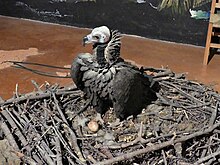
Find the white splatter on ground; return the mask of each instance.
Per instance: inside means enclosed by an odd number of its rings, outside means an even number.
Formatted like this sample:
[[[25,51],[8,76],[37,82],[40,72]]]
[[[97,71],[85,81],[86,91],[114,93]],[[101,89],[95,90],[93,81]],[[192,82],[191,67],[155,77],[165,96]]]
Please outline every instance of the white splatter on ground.
[[[0,69],[3,69],[11,66],[11,63],[5,62],[6,61],[11,61],[9,60],[18,61],[23,61],[29,56],[38,55],[42,53],[39,53],[37,48],[28,48],[30,49],[26,49],[12,50],[0,50]]]

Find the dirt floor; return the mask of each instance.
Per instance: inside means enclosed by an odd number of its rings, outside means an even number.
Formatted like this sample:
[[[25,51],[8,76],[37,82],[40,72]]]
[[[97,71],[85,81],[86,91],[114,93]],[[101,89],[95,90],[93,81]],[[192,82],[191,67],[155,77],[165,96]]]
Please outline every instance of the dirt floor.
[[[7,60],[13,60],[34,62],[47,64],[51,65],[62,66],[70,65],[74,57],[81,52],[91,52],[91,46],[82,47],[81,43],[82,37],[88,33],[89,29],[82,29],[71,27],[56,25],[33,21],[31,21],[0,16],[0,62]],[[204,49],[203,47],[198,47],[187,45],[165,42],[130,36],[124,36],[122,42],[122,57],[135,62],[136,64],[155,67],[168,67],[177,72],[183,72],[188,73],[187,75],[189,79],[196,80],[208,84],[212,84],[216,90],[220,91],[220,80],[219,73],[220,56],[218,55],[214,56],[210,63],[207,67],[202,65]],[[18,89],[20,93],[30,92],[34,89],[31,80],[33,80],[40,84],[44,83],[46,81],[50,83],[57,83],[63,85],[73,84],[71,79],[62,79],[45,77],[34,74],[27,71],[10,67],[4,63],[0,65],[0,96],[6,99],[12,96],[15,89],[16,84],[18,84]],[[62,72],[58,70],[52,70],[51,72]],[[48,69],[44,69],[45,71],[49,71]]]

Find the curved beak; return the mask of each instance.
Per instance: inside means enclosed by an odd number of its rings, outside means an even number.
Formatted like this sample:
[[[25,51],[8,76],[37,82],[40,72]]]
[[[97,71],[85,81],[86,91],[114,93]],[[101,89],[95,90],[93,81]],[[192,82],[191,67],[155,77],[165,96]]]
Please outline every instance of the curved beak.
[[[87,44],[89,40],[87,36],[85,36],[82,41],[82,45],[85,46],[85,44]]]

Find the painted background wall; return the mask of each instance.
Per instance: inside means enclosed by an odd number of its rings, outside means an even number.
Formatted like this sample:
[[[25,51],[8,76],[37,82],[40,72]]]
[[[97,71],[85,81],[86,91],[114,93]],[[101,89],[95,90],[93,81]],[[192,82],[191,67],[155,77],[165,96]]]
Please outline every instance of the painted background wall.
[[[208,25],[210,5],[210,0],[134,0],[0,0],[0,15],[3,15],[38,20],[81,27],[87,27],[92,28],[101,25],[106,25],[112,28],[117,29],[124,33],[142,36],[144,37],[191,44],[205,46],[206,34]]]

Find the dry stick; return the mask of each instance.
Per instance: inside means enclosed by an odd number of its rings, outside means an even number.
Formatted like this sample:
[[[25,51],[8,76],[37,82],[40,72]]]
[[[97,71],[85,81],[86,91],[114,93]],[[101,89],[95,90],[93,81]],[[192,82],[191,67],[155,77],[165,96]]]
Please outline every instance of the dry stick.
[[[189,88],[188,84],[186,84],[174,83],[180,88],[186,90],[189,92],[197,92],[201,94],[202,96],[202,94],[205,95],[202,93],[207,92],[203,89],[198,89],[197,86],[190,86]]]
[[[132,141],[127,143],[123,143],[119,145],[107,146],[106,147],[110,149],[120,149],[129,147],[134,145],[140,142],[141,143],[143,144],[149,142],[147,139],[147,141],[143,138],[142,137],[143,127],[143,123],[142,121],[140,127],[137,138],[136,139]]]
[[[77,143],[77,139],[75,134],[71,129],[69,126],[67,121],[61,109],[60,108],[59,104],[58,103],[58,99],[57,101],[56,97],[54,93],[52,93],[56,106],[61,117],[65,124],[66,128],[68,128],[69,133],[70,131],[71,142],[73,147],[76,151],[77,156],[78,156],[80,161],[85,162],[86,162],[86,161],[83,156],[83,154],[82,154],[80,149]]]
[[[12,114],[8,109],[7,107],[5,110],[6,112],[7,110],[7,112],[14,121],[22,131],[23,128],[20,123],[21,122],[16,121],[18,120],[16,119],[15,118]],[[5,113],[4,111],[3,113]]]
[[[207,156],[200,157],[200,159],[206,157],[207,157],[213,154],[213,149],[211,148],[211,144],[213,144],[212,141],[212,137],[215,135],[211,135],[213,136],[209,137],[209,140],[208,145],[210,145],[206,148],[208,151],[208,152]],[[214,155],[213,157],[212,157],[208,159],[207,160],[206,164],[209,165],[213,164],[212,161],[213,163],[216,159]],[[216,151],[215,149],[215,153],[220,151],[220,149],[219,151],[220,147],[218,147]]]
[[[48,129],[44,131],[42,135],[40,135],[36,132],[37,137],[36,135],[37,139],[36,142],[37,140],[40,144],[40,142],[42,139],[47,133],[51,128],[52,130],[52,126],[47,126],[50,128],[46,128]]]
[[[17,106],[20,114],[21,112],[22,114],[22,116],[24,119],[25,120],[21,119],[21,117],[19,117],[20,123],[21,121],[22,120],[24,125],[25,123],[26,125],[30,123],[30,121],[22,111],[20,106],[18,103]],[[33,163],[33,165],[36,164],[34,160],[26,156],[25,156],[24,160],[28,162],[28,163],[32,165]],[[39,164],[41,161],[40,159],[36,159],[36,160]],[[14,111],[15,115],[19,116],[15,110]],[[36,134],[39,136],[41,135]],[[31,151],[32,150],[28,151],[31,152]]]
[[[156,93],[157,97],[163,102],[161,103],[168,105],[180,108],[181,106],[182,108],[182,106],[176,103],[170,102],[171,101],[164,99],[166,98],[161,95],[162,94]]]
[[[71,165],[75,165],[75,164],[69,156],[67,156],[67,158],[69,162],[67,162]]]
[[[56,153],[57,153],[56,157],[57,163],[56,161],[57,165],[63,165],[62,160],[62,152],[61,147],[60,140],[56,135],[55,140],[56,145],[55,143],[56,147]]]
[[[88,155],[87,158],[88,159],[94,164],[97,162],[93,157],[92,155]]]
[[[16,82],[16,86],[15,95],[18,99],[19,98],[18,85]]]
[[[200,159],[196,162],[193,164],[198,165],[214,157],[218,155],[220,155],[220,151],[216,151],[218,152],[215,152],[207,156]]]
[[[207,144],[203,146],[196,148],[197,150],[202,149],[204,149],[212,146],[217,145],[219,146],[220,142],[214,142],[216,143]],[[214,137],[210,137],[213,139],[214,139]],[[204,155],[203,156],[204,158]]]
[[[12,134],[11,133],[10,129],[8,127],[4,122],[0,121],[0,127],[4,133],[4,134],[6,137],[6,138],[11,146],[12,146],[15,151],[20,151],[18,146]]]
[[[99,150],[101,147],[99,149],[97,148],[96,148],[89,143],[88,145],[87,143],[87,149],[89,150],[93,153],[96,153],[100,156],[105,159],[106,158],[108,158],[107,155],[106,155],[103,153],[99,151]],[[88,148],[89,148],[90,149],[88,149]]]
[[[176,90],[177,89],[179,93],[186,97],[188,99],[198,104],[200,105],[198,106],[205,105],[206,105],[206,103],[200,100],[193,96],[192,96],[184,91],[177,87],[175,87],[177,86],[171,83],[169,84],[166,82],[162,83],[163,85],[169,88],[173,88],[169,86],[173,86]],[[173,106],[180,107],[186,109],[190,108],[189,106],[188,108],[182,105],[183,106],[179,106],[175,105]],[[214,109],[214,108],[210,106],[211,107],[205,107],[211,111],[215,110]],[[210,111],[204,111],[205,113],[209,114],[211,113],[207,113]],[[168,102],[163,102],[166,104],[170,103],[167,101]],[[162,96],[158,97],[161,99]],[[170,104],[171,105],[174,103]],[[159,95],[158,93],[157,95]],[[162,101],[164,101],[163,99]]]
[[[22,164],[34,165],[38,165],[36,161],[34,161],[31,157],[27,156],[20,152],[11,150],[10,152],[14,153],[14,155],[15,153],[17,157],[23,160]]]
[[[24,162],[27,162],[27,164],[32,165],[38,165],[39,163],[35,161],[30,157],[26,156],[24,156]]]
[[[39,92],[43,92],[39,86],[36,81],[32,80],[31,81],[32,83]]]
[[[95,164],[96,165],[106,165],[115,163],[121,161],[128,160],[134,157],[142,154],[146,154],[146,153],[162,149],[163,148],[168,146],[173,145],[174,141],[172,140],[170,141],[165,142],[158,144],[150,146],[152,147],[145,148],[138,150],[125,154],[115,157],[111,159],[100,162]]]
[[[41,147],[45,150],[45,154],[46,152],[50,155],[53,155],[53,153],[50,148],[46,142],[42,140],[40,141],[39,139],[41,139],[49,129],[53,128],[51,127],[52,128],[48,128],[48,130],[47,129],[41,137],[40,134],[36,132],[35,133],[37,138],[38,138],[39,142],[38,142],[40,146]]]
[[[28,124],[23,118],[27,119],[26,118],[26,117],[23,113],[21,117],[21,113],[20,115],[17,111],[13,110],[13,114],[16,116],[17,116],[18,119],[22,126],[23,124],[24,127]],[[25,117],[24,118],[24,116],[25,116]]]
[[[170,76],[165,76],[167,77],[163,77],[153,78],[153,80],[158,82],[170,79]]]
[[[203,150],[200,157],[201,158],[205,157],[205,156],[207,153],[208,149],[207,148],[203,149]]]
[[[51,93],[50,92],[46,93],[46,90],[45,93],[40,93],[39,95],[39,92],[33,92],[23,95],[25,96],[21,96],[18,98],[12,98],[3,102],[0,102],[0,106],[3,106],[14,103],[17,103],[28,100],[35,100],[40,99],[47,98],[51,96]],[[82,92],[78,90],[75,89],[75,90],[70,91],[66,89],[64,90],[61,89],[56,91],[56,95],[64,95],[73,94],[80,95]]]
[[[46,151],[42,149],[39,145],[36,145],[36,147],[40,153],[41,157],[50,165],[54,165],[55,164],[51,158]]]
[[[203,93],[208,91],[207,90],[203,85],[202,87],[200,84],[193,81],[189,81],[185,79],[183,79],[185,80],[181,79],[181,82],[176,79],[170,78],[172,79],[177,82],[173,82],[183,89],[192,91],[196,92],[200,92],[198,93],[203,94]],[[190,82],[190,87],[189,85]]]
[[[18,137],[22,144],[29,153],[31,152],[31,150],[30,146],[29,146],[27,141],[26,139],[17,126],[13,120],[8,113],[4,110],[2,111],[1,112],[1,113],[7,120],[14,131],[15,135]],[[33,157],[37,162],[42,163],[38,156],[37,155],[33,155]]]
[[[129,147],[134,145],[138,143],[138,142],[142,142],[140,143],[145,144],[150,142],[154,142],[158,140],[159,139],[164,138],[162,139],[173,136],[173,133],[169,133],[171,134],[168,134],[160,136],[154,138],[146,139],[137,137],[135,140],[127,143],[123,143],[118,145],[112,145],[106,146],[110,149],[121,149]],[[182,131],[174,133],[177,135],[185,133],[189,133],[188,132]],[[199,130],[193,130],[193,132],[197,131]]]
[[[153,79],[155,79],[159,77],[163,77],[168,76],[171,74],[173,74],[173,72],[172,71],[168,69],[169,70],[163,71],[165,72],[160,72],[153,76]]]
[[[11,126],[14,131],[14,133],[18,136],[20,141],[21,141],[22,145],[28,147],[25,149],[30,150],[30,147],[29,149],[28,143],[26,139],[23,134],[22,134],[20,130],[17,126],[16,124],[7,112],[6,110],[3,110],[1,113],[7,120]]]
[[[50,158],[48,154],[52,155],[53,153],[50,148],[45,141],[42,140],[41,142],[41,140],[44,135],[45,137],[45,134],[53,127],[49,127],[41,136],[36,130],[34,134],[36,135],[35,136],[39,139],[36,140],[36,142],[40,143],[40,147],[39,149],[38,145],[35,145],[38,150],[39,150],[41,157],[45,159],[46,161],[51,162],[52,159]],[[33,148],[29,151],[31,152],[31,151]],[[28,122],[30,122],[29,119]]]
[[[212,126],[215,122],[216,120],[219,107],[219,104],[217,104],[215,109],[213,109],[211,117],[209,121],[209,126]]]
[[[67,130],[70,134],[69,133],[70,137],[70,141],[72,146],[75,150],[76,154],[79,158],[80,161],[85,162],[87,161],[85,160],[81,151],[77,143],[77,138],[75,134],[72,130],[68,125],[64,124],[64,128],[67,128]]]
[[[184,142],[188,140],[202,135],[207,134],[211,132],[215,129],[220,126],[220,121],[212,126],[207,128],[207,129],[196,132],[186,136],[184,136],[175,140],[172,139],[168,141],[158,144],[153,145],[149,147],[145,148],[135,151],[125,154],[118,156],[112,159],[106,160],[95,164],[98,165],[106,165],[114,163],[121,161],[127,160],[139,155],[154,151],[163,149],[164,148],[172,145],[176,143],[179,143]]]
[[[100,149],[101,152],[105,155],[106,155],[106,157],[110,159],[114,157],[113,156],[111,152],[110,152],[108,147],[104,146],[103,145]]]
[[[163,161],[164,159],[164,165],[167,165],[166,154],[165,156],[165,152],[162,148]],[[158,137],[158,134],[156,130],[155,133],[156,137]],[[163,143],[161,141],[161,140],[158,140],[159,144]]]
[[[188,107],[188,105],[184,107],[187,109],[200,108],[205,106],[209,106],[210,104],[210,102],[206,103],[198,105],[190,105]]]
[[[65,117],[59,105],[59,103],[54,93],[52,93],[52,95],[54,99],[55,104],[60,115],[62,120],[63,120],[64,123],[68,124],[68,122]]]
[[[166,68],[159,68],[149,67],[143,66],[142,65],[141,70],[145,71],[158,72],[164,72],[171,69]]]
[[[53,153],[50,149],[48,145],[47,145],[45,141],[41,141],[41,144],[39,144],[43,147],[41,148],[44,148],[47,153],[52,154]],[[35,132],[34,133],[37,138],[38,138],[37,141],[40,141],[42,138],[52,127],[49,127],[41,136],[35,129]],[[29,123],[30,123],[30,120],[26,118],[26,122]],[[32,116],[31,116],[32,118],[34,117]]]
[[[184,96],[195,102],[199,104],[206,104],[204,102],[189,94],[182,90],[178,87],[175,85],[171,83],[171,84],[168,85],[170,85],[176,89],[178,89],[176,90]],[[166,84],[167,86],[167,83],[165,83]],[[212,107],[211,109],[213,109]]]
[[[50,154],[52,154],[52,152],[45,142],[43,141],[42,140],[41,145],[45,150],[47,152]],[[16,124],[20,124],[19,123],[10,112],[10,111],[7,110],[7,111],[12,118],[16,123]],[[35,133],[36,135],[39,139],[40,140],[44,135],[47,131],[45,131],[45,132],[41,137],[36,131]],[[23,130],[21,126],[19,126],[21,130]],[[30,122],[28,119],[28,124]],[[32,150],[28,151],[31,152],[31,151]]]
[[[35,141],[40,142],[41,141],[41,144],[40,145],[45,151],[46,152],[51,155],[52,153],[53,155],[53,153],[49,147],[46,143],[45,141],[41,140],[43,136],[45,136],[45,134],[53,127],[51,127],[47,128],[47,129],[41,136],[35,129],[34,135],[35,133],[35,135],[38,139]],[[26,118],[26,122],[29,123],[30,123],[30,120]],[[33,116],[29,114],[31,118],[35,118]]]
[[[55,132],[55,133],[60,140],[60,141],[66,149],[71,156],[76,159],[76,162],[77,160],[80,164],[81,162],[78,158],[78,156],[77,158],[69,147],[68,144],[64,139],[61,134],[58,130],[57,128],[53,127],[53,128]]]
[[[69,147],[68,143],[66,142],[62,136],[62,135],[56,127],[57,127],[53,118],[51,118],[51,119],[53,123],[53,127],[54,125],[53,129],[56,135],[60,140],[60,141],[64,146],[72,157],[74,157],[76,160],[77,161],[80,163],[82,163],[78,158],[78,156],[77,158]]]

